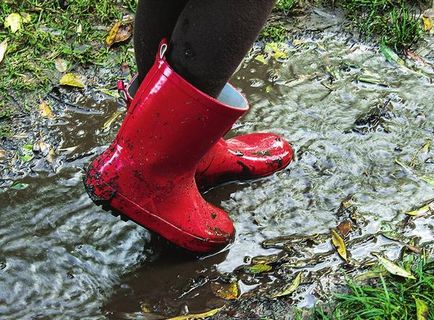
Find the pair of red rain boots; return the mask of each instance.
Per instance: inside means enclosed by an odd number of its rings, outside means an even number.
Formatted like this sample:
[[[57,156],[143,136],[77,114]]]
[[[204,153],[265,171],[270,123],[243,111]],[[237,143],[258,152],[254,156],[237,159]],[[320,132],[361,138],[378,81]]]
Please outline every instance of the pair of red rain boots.
[[[225,140],[221,138],[231,127],[236,120],[248,110],[248,104],[244,97],[230,85],[226,85],[219,97],[215,99],[196,89],[172,69],[163,56],[168,44],[162,42],[154,64],[140,85],[131,102],[117,136],[108,149],[91,163],[84,179],[86,189],[94,202],[120,213],[139,224],[157,233],[177,245],[194,252],[204,253],[218,250],[228,244],[235,234],[233,224],[226,212],[206,202],[198,191],[198,186],[207,187],[229,180],[254,178],[269,175],[285,166],[292,160],[293,152],[289,144],[278,136],[273,134],[256,133]]]

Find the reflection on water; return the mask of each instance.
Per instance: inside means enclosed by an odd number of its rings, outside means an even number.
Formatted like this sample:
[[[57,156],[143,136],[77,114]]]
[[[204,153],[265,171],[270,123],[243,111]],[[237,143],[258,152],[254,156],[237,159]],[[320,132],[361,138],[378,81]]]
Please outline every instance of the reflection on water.
[[[106,123],[117,109],[117,104],[110,99],[98,100],[80,98],[77,103],[87,111],[69,108],[56,122],[54,130],[61,140],[60,164],[56,171],[29,175],[21,181],[29,185],[25,190],[8,190],[0,194],[1,211],[0,242],[0,314],[2,319],[32,318],[137,318],[156,319],[169,315],[208,310],[223,303],[211,293],[210,285],[255,256],[279,253],[286,265],[268,277],[243,277],[238,286],[244,291],[275,279],[291,279],[294,270],[305,270],[310,280],[294,299],[302,306],[310,305],[326,291],[334,287],[333,282],[342,266],[328,239],[329,230],[349,216],[339,210],[342,201],[353,194],[357,224],[349,239],[349,249],[356,266],[372,259],[369,252],[386,250],[389,257],[396,258],[402,245],[377,234],[387,226],[402,221],[404,212],[433,198],[433,187],[419,177],[434,177],[433,151],[416,153],[427,140],[433,140],[434,112],[432,102],[434,91],[429,68],[422,73],[387,63],[381,55],[343,35],[325,33],[317,39],[305,37],[289,47],[287,62],[278,62],[272,59],[265,64],[253,54],[234,77],[233,83],[243,91],[252,105],[251,111],[240,121],[231,134],[273,130],[292,142],[297,152],[297,159],[285,170],[270,177],[255,181],[228,184],[209,191],[205,198],[230,212],[237,229],[236,241],[224,252],[210,257],[195,258],[171,248],[131,222],[125,223],[95,207],[88,198],[81,183],[81,168],[113,138],[121,118],[108,128]],[[433,243],[433,216],[412,221],[401,230],[407,240],[413,237],[418,245]],[[293,234],[305,236],[320,234],[318,240],[296,242],[289,247],[261,248],[262,240]],[[403,163],[415,163],[409,170],[397,165],[396,158]]]

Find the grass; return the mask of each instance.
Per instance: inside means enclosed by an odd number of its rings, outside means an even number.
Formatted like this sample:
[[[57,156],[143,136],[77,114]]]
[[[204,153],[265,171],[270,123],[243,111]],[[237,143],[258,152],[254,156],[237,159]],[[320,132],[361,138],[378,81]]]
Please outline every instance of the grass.
[[[20,104],[20,110],[31,108],[37,97],[42,95],[52,88],[59,80],[60,74],[55,67],[55,58],[62,58],[68,62],[68,71],[74,70],[77,66],[96,65],[106,67],[118,66],[123,62],[132,58],[132,53],[127,51],[128,46],[119,46],[115,50],[107,48],[104,44],[104,40],[111,25],[117,20],[122,19],[123,15],[133,10],[135,6],[135,0],[122,1],[122,5],[115,5],[112,0],[84,0],[70,1],[68,6],[64,0],[33,0],[13,1],[7,0],[0,2],[0,42],[8,38],[8,49],[4,60],[1,64],[0,73],[0,91],[2,95],[0,102],[0,112],[15,104]],[[4,21],[10,13],[23,13],[29,16],[30,21],[23,23],[22,28],[14,34],[4,27]]]
[[[420,40],[423,34],[420,18],[416,9],[430,6],[430,0],[417,2],[413,1],[397,0],[321,0],[314,1],[298,0],[278,0],[275,7],[276,12],[283,14],[287,16],[296,8],[307,8],[315,4],[330,5],[336,6],[343,9],[353,29],[358,31],[363,39],[369,39],[390,47],[399,53],[410,48]],[[276,41],[282,41],[288,37],[286,30],[282,26],[282,21],[269,23],[262,33],[262,37],[267,40]]]
[[[412,319],[419,320],[434,320],[434,261],[429,262],[422,258],[413,264],[413,270],[416,280],[403,279],[392,275],[362,283],[354,281],[348,281],[348,292],[344,294],[337,294],[332,302],[328,307],[324,306],[320,306],[315,309],[312,319],[319,320],[347,320],[351,319],[358,320],[376,320],[385,319],[408,320]],[[429,309],[423,313],[423,306],[425,306]]]
[[[339,0],[335,3],[343,9],[347,16],[352,22],[354,26],[360,33],[363,38],[374,39],[392,48],[398,52],[411,48],[423,35],[420,18],[412,4],[403,0]]]

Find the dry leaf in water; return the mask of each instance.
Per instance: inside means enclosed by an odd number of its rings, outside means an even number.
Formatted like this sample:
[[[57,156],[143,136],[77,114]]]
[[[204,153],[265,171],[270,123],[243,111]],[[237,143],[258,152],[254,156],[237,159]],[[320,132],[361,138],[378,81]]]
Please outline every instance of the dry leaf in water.
[[[64,75],[63,75],[61,79],[60,80],[60,85],[64,85],[73,87],[84,88],[84,84],[79,75],[77,75],[73,73],[68,73]]]
[[[342,257],[346,262],[348,258],[347,255],[347,251],[346,246],[343,239],[341,237],[335,230],[331,230],[332,242],[338,253],[340,257]]]
[[[10,28],[11,32],[14,33],[21,29],[22,23],[23,22],[22,19],[21,15],[18,13],[12,13],[5,19],[4,23],[4,27],[6,28]]]
[[[282,291],[275,294],[271,295],[272,298],[275,298],[285,296],[290,294],[294,292],[298,288],[301,283],[302,279],[302,272],[299,272],[290,284],[290,285],[285,288]]]
[[[226,300],[234,300],[238,298],[239,292],[238,286],[237,282],[227,283],[221,283],[213,282],[215,283],[211,283],[211,289],[215,296],[219,297]]]
[[[349,220],[344,220],[346,221],[342,221],[337,227],[338,230],[340,234],[344,237],[346,237],[352,230],[352,222]]]
[[[221,307],[219,308],[213,309],[209,311],[203,313],[186,315],[182,316],[172,317],[174,318],[169,318],[166,320],[199,320],[208,318],[215,315],[216,314],[223,308]]]
[[[379,261],[382,266],[391,274],[410,279],[416,279],[411,273],[400,267],[391,261],[385,258],[384,258],[377,254],[373,253],[373,254]]]
[[[254,264],[256,265],[248,266],[246,271],[253,274],[257,274],[271,271],[272,269],[272,267],[270,265],[266,264]]]
[[[39,111],[41,116],[45,118],[52,119],[54,116],[51,108],[47,102],[43,101],[42,101],[39,106]]]
[[[0,63],[2,62],[6,53],[7,48],[8,46],[8,42],[6,38],[5,40],[0,43]]]
[[[425,11],[422,16],[423,23],[423,27],[425,31],[432,33],[434,32],[433,24],[434,18],[434,8],[430,8]]]
[[[406,214],[413,217],[417,217],[430,213],[434,211],[434,200],[427,203],[425,204],[419,208],[416,209],[411,211],[406,212]]]

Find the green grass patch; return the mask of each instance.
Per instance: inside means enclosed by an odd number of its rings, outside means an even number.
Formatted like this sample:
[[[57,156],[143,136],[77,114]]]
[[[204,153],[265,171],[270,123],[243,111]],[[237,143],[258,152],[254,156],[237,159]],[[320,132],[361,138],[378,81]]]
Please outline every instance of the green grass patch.
[[[108,30],[113,23],[132,11],[135,7],[135,0],[126,0],[118,3],[111,0],[79,0],[73,1],[51,0],[25,0],[21,1],[1,1],[0,6],[0,44],[3,40],[8,39],[8,48],[0,69],[0,92],[5,93],[6,98],[12,93],[14,100],[24,104],[31,96],[35,100],[35,96],[39,96],[50,89],[58,81],[60,74],[55,67],[56,58],[64,59],[68,65],[68,70],[72,70],[79,65],[95,65],[107,67],[113,67],[132,58],[132,53],[127,50],[128,46],[120,46],[115,49],[108,49],[104,42]],[[5,20],[11,13],[18,13],[28,17],[18,32],[12,33],[10,29],[4,26]]]
[[[348,281],[348,292],[344,294],[337,294],[334,301],[327,307],[323,306],[316,308],[312,319],[319,320],[346,320],[350,319],[361,320],[376,320],[385,319],[408,320],[412,319],[419,320],[434,320],[434,261],[429,262],[422,258],[415,262],[408,261],[406,264],[408,269],[410,264],[412,264],[412,271],[417,280],[405,279],[390,275],[373,279],[367,282]]]
[[[414,3],[407,2],[403,0],[339,0],[335,3],[340,7],[343,8],[347,16],[352,22],[354,26],[360,33],[363,38],[374,39],[392,48],[398,52],[412,47],[422,36],[422,29],[421,22]]]

